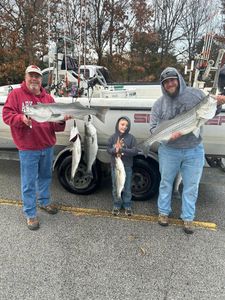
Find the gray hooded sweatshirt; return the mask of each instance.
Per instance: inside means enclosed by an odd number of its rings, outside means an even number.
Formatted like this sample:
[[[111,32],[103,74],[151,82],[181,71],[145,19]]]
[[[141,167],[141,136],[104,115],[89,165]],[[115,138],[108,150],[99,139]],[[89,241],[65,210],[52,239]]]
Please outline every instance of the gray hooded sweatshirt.
[[[109,138],[108,143],[107,151],[111,156],[111,165],[114,166],[115,164],[115,158],[117,154],[116,152],[115,145],[118,139],[122,139],[123,138],[124,145],[120,152],[121,156],[121,158],[125,167],[132,167],[133,165],[133,157],[138,154],[137,143],[135,137],[131,134],[129,133],[131,125],[130,119],[126,116],[122,116],[117,120],[115,128],[115,133]],[[128,127],[125,133],[121,134],[118,129],[118,124],[121,119],[125,119],[128,123]]]
[[[150,132],[153,133],[155,128],[163,121],[167,120],[172,119],[176,116],[193,108],[197,104],[201,102],[206,95],[201,90],[191,87],[187,87],[185,82],[183,78],[179,72],[175,68],[169,67],[162,72],[161,77],[165,73],[171,70],[176,72],[178,77],[179,85],[179,90],[178,94],[174,97],[169,96],[164,88],[161,82],[162,95],[154,104],[151,111]],[[177,139],[172,141],[164,142],[169,146],[175,148],[193,148],[199,144],[202,140],[201,136],[197,137],[192,133],[184,135]],[[221,108],[218,107],[217,113],[219,113]]]

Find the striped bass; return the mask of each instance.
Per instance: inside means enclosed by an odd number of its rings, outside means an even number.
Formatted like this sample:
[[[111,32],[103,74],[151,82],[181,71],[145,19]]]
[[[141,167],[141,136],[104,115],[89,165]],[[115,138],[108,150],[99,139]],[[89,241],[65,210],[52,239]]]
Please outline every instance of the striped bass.
[[[85,127],[84,148],[85,156],[85,160],[87,165],[86,174],[87,175],[91,177],[93,177],[92,171],[92,167],[96,159],[97,154],[98,150],[97,133],[97,131],[95,127],[91,122],[91,120],[87,121],[84,125]]]
[[[65,115],[69,115],[74,117],[75,119],[79,119],[83,120],[85,116],[90,115],[94,115],[103,122],[105,122],[105,115],[108,109],[103,107],[96,107],[92,106],[89,108],[83,105],[78,102],[71,103],[51,103],[45,104],[41,103],[30,106],[24,107],[23,112],[25,115],[38,122],[55,122],[63,120]]]
[[[124,165],[120,157],[115,157],[115,176],[116,188],[117,198],[119,199],[121,198],[121,194],[124,187],[126,176]]]
[[[69,141],[73,143],[72,152],[72,158],[71,175],[71,181],[75,176],[76,172],[78,168],[81,157],[82,152],[81,145],[81,137],[78,130],[78,129],[74,122],[74,126],[71,128],[70,137]]]
[[[178,132],[183,135],[187,134],[191,132],[197,137],[199,136],[200,132],[200,127],[206,122],[210,119],[214,117],[217,109],[217,100],[211,95],[207,95],[203,100],[188,111],[178,115],[174,118],[169,120],[163,121],[158,125],[152,135],[139,146],[143,151],[144,155],[147,156],[150,148],[153,143],[158,142],[169,141],[171,138],[173,133]]]

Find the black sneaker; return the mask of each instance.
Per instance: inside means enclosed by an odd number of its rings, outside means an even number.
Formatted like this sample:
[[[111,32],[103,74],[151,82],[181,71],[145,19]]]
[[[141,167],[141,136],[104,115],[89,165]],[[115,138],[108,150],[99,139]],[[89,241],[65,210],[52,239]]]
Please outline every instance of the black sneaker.
[[[131,208],[127,208],[126,210],[125,208],[125,215],[130,216],[132,215],[132,211]]]
[[[117,208],[113,208],[112,213],[114,216],[118,216],[120,214],[120,210]]]

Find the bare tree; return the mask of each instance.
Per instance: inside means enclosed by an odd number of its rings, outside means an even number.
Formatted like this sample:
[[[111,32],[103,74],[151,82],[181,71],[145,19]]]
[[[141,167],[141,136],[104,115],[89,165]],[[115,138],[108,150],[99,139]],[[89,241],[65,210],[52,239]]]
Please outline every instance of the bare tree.
[[[127,12],[129,1],[123,0],[95,0],[90,2],[89,1],[88,9],[89,11],[88,32],[90,39],[90,43],[94,46],[95,50],[98,55],[98,63],[101,63],[103,56],[104,51],[109,53],[112,57],[113,51],[117,51],[118,47],[121,47],[120,40],[121,40],[121,36],[124,37],[124,31],[126,30]]]
[[[215,6],[212,6],[212,0],[188,0],[184,7],[183,14],[184,18],[181,21],[180,26],[183,31],[183,38],[181,42],[183,43],[183,54],[187,56],[189,61],[194,58],[196,52],[196,48],[199,41],[205,34],[214,32],[213,23],[213,18],[215,15]],[[218,12],[218,7],[217,10]]]
[[[180,24],[184,17],[183,11],[187,0],[176,0],[172,1],[168,0],[153,0],[153,5],[155,13],[154,26],[155,31],[158,31],[160,35],[160,46],[161,64],[165,60],[167,60],[167,57],[172,50],[174,50],[174,43],[182,38],[183,33],[180,29]]]

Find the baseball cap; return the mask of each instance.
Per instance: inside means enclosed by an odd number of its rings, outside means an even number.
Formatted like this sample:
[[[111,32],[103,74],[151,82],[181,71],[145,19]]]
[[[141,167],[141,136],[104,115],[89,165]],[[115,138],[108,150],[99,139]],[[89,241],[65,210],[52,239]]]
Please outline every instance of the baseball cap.
[[[25,72],[26,73],[32,73],[30,72],[36,73],[42,76],[42,72],[40,68],[38,66],[34,65],[29,65],[31,66],[28,66]]]
[[[172,69],[171,70],[167,70],[162,73],[160,77],[160,81],[162,84],[165,80],[170,79],[178,79],[178,75],[176,71]]]

